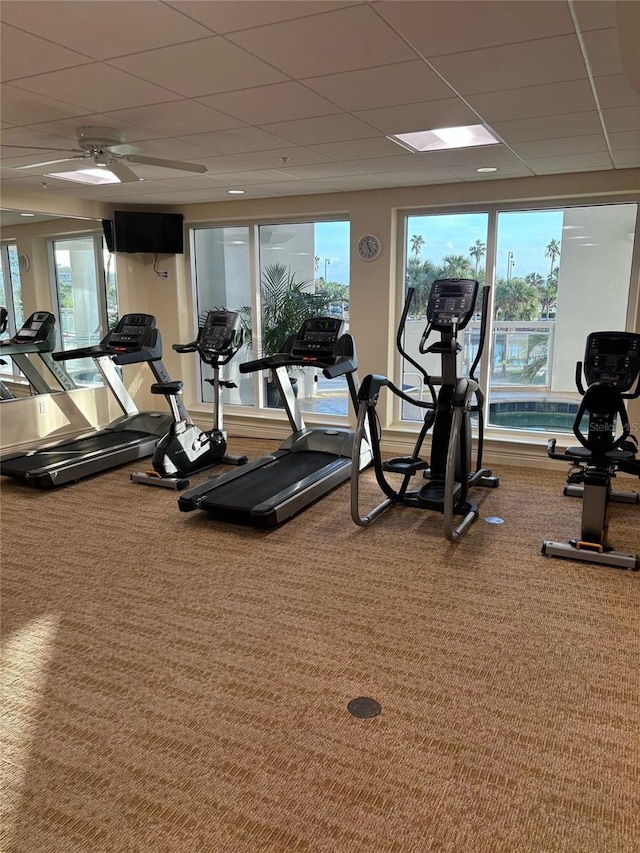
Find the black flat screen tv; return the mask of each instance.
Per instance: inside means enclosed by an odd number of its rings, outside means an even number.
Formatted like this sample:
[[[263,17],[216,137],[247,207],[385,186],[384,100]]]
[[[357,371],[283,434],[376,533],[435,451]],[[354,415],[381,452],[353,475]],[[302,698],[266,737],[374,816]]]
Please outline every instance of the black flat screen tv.
[[[117,252],[131,253],[184,254],[183,227],[183,214],[146,212],[114,211],[115,248]]]

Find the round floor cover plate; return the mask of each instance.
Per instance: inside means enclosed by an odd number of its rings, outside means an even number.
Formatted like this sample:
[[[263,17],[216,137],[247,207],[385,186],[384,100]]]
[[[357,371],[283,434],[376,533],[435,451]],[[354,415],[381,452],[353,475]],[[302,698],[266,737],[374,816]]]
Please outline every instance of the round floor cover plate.
[[[368,697],[358,697],[351,700],[347,705],[347,709],[352,716],[366,719],[375,717],[381,713],[381,705],[375,700]]]

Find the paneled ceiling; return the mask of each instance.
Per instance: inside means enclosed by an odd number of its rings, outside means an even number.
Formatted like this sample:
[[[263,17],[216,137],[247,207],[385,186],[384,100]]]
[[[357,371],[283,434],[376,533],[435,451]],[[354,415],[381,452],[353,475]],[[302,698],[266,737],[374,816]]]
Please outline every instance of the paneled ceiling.
[[[633,29],[639,21],[638,3],[591,0],[470,0],[370,0],[206,0],[124,0],[2,0],[1,179],[4,188],[131,204],[185,204],[229,199],[228,189],[245,189],[244,199],[459,182],[640,166],[640,52]],[[18,172],[15,167],[63,156],[77,148],[76,129],[83,124],[121,129],[127,144],[116,151],[203,164],[208,172],[202,175],[149,166],[135,166],[140,182],[89,186],[43,176],[50,167]],[[391,134],[483,122],[501,139],[500,145],[420,154],[409,152],[387,138]],[[475,170],[489,165],[499,170],[488,175]]]

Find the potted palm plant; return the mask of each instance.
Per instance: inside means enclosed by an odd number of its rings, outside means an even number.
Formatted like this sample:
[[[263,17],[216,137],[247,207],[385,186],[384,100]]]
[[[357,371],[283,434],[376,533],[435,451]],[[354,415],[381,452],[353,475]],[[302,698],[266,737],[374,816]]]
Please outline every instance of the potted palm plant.
[[[261,346],[260,357],[268,357],[280,352],[291,335],[296,333],[305,319],[320,315],[327,311],[330,300],[330,295],[308,290],[314,283],[313,278],[298,278],[298,273],[277,262],[265,266],[262,272],[260,291],[261,317]],[[277,387],[267,376],[267,406],[282,406]],[[244,307],[242,313],[245,339],[250,347],[253,341],[250,307]]]

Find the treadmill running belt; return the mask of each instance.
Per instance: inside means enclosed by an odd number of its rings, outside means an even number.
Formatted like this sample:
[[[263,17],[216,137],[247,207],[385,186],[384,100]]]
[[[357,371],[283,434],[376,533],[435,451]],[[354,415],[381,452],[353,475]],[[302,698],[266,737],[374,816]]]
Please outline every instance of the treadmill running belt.
[[[321,470],[337,458],[331,454],[315,452],[311,453],[298,452],[287,454],[264,466],[253,470],[242,476],[213,488],[200,504],[200,509],[211,510],[219,509],[241,513],[250,512],[255,507],[294,485],[308,476]]]
[[[139,442],[152,439],[156,441],[158,437],[150,437],[149,433],[123,430],[122,431],[106,432],[58,445],[54,448],[38,450],[15,458],[4,460],[0,468],[0,473],[12,476],[18,476],[47,467],[53,467],[62,463],[71,461],[81,456],[114,450],[121,446],[125,447],[134,446]]]

